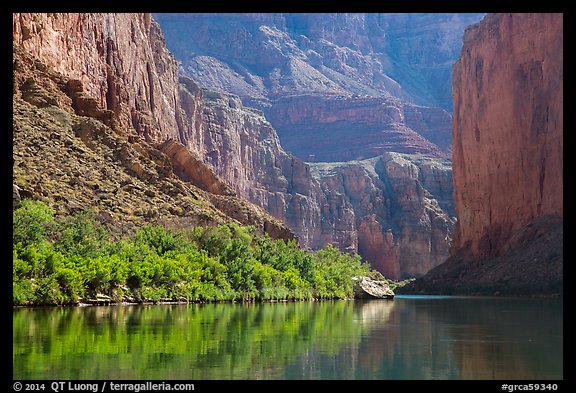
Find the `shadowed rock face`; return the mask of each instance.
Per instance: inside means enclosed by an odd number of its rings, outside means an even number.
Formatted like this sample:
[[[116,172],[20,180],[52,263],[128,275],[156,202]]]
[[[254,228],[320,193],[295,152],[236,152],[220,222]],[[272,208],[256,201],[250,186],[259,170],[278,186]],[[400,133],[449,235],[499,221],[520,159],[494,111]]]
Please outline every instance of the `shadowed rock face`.
[[[413,284],[416,291],[467,293],[561,294],[563,284],[563,14],[493,14],[466,30],[462,52],[454,67],[454,104],[453,161],[454,193],[458,218],[450,259]]]
[[[456,207],[459,220],[454,250],[466,250],[476,256],[493,256],[502,252],[513,232],[542,214],[563,215],[563,19],[561,14],[497,14],[487,16],[481,23],[466,30],[463,52],[454,67],[454,82],[455,102],[453,144],[453,163]]]
[[[182,63],[182,71],[205,86],[220,88],[237,94],[250,106],[267,106],[270,100],[287,95],[302,94],[384,97],[391,96],[408,100],[419,105],[440,107],[451,112],[452,102],[450,77],[451,67],[461,48],[461,38],[465,27],[480,20],[483,14],[426,14],[344,13],[214,14],[154,14],[165,34],[168,47]]]
[[[276,128],[284,148],[308,162],[323,162],[346,161],[373,157],[386,152],[413,153],[446,158],[450,158],[451,132],[451,114],[437,108],[422,107],[394,98],[362,98],[302,95],[276,99],[273,107],[267,111],[269,120]]]

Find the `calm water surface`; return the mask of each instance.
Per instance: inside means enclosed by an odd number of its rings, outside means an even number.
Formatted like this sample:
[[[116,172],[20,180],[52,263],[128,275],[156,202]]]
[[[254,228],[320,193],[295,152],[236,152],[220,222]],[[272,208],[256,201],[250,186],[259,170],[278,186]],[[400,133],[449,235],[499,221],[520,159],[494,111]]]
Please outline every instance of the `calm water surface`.
[[[141,380],[266,379],[563,379],[563,314],[562,299],[523,299],[399,296],[394,300],[299,302],[291,303],[154,305],[65,308],[13,309],[13,379],[137,379]]]

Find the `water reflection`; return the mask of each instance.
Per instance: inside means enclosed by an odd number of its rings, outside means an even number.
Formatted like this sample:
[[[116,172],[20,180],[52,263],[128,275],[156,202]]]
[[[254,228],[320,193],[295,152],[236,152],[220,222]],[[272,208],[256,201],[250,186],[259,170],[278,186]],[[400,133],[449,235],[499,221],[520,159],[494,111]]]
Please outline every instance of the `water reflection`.
[[[303,302],[290,303],[129,306],[70,308],[16,309],[13,314],[13,359],[15,379],[383,379],[559,379],[563,378],[562,347],[562,301],[549,299],[399,298],[394,300]]]

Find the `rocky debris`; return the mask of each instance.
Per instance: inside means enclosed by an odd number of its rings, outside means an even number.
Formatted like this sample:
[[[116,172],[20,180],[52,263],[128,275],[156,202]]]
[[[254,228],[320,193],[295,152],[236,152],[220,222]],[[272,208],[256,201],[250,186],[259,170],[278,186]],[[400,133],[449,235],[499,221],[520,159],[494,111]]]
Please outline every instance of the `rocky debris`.
[[[182,180],[192,182],[200,188],[213,194],[220,195],[236,196],[234,190],[223,182],[209,167],[192,153],[182,144],[172,139],[168,139],[157,147],[163,153],[167,155],[175,172]]]
[[[502,255],[489,257],[455,255],[450,257],[446,262],[429,271],[426,275],[395,291],[399,294],[415,294],[424,293],[428,294],[469,295],[523,295],[546,296],[563,296],[563,219],[557,216],[540,216],[514,233],[509,244],[509,248]]]
[[[354,283],[354,292],[355,298],[364,299],[376,298],[383,299],[393,299],[395,295],[391,288],[389,286],[387,281],[382,277],[378,279],[372,277],[365,276],[361,277],[353,277]]]

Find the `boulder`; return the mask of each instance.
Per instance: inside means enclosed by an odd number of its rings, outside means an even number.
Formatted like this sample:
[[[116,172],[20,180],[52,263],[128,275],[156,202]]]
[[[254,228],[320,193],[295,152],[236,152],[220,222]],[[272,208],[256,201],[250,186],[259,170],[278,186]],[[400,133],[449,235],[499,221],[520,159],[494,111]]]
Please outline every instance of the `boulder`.
[[[366,276],[360,277],[352,277],[355,283],[354,288],[354,292],[355,298],[366,299],[376,298],[383,299],[393,299],[395,295],[385,279],[380,279],[372,277]]]

